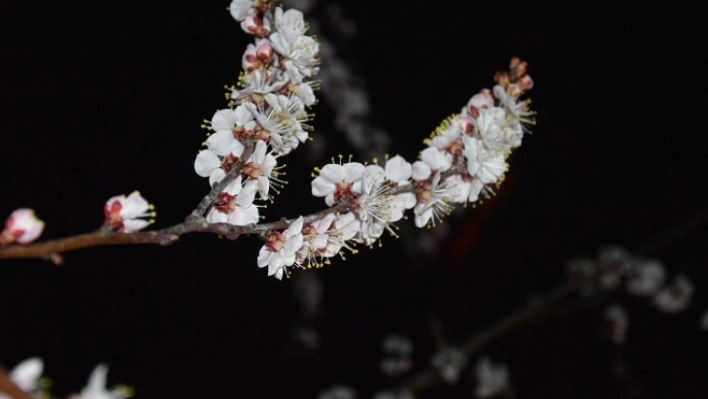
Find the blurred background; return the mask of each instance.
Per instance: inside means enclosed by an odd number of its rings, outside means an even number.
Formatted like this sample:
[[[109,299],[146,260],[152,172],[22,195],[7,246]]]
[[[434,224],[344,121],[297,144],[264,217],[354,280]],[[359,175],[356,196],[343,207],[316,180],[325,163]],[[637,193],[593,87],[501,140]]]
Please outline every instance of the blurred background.
[[[415,159],[429,133],[483,87],[492,87],[494,71],[505,70],[512,55],[528,61],[536,87],[530,92],[538,123],[509,161],[511,170],[497,196],[474,208],[461,209],[436,233],[420,236],[410,220],[401,222],[401,238],[383,237],[383,248],[366,249],[320,270],[294,274],[290,280],[276,281],[255,265],[260,241],[245,236],[234,242],[208,235],[189,235],[173,246],[93,248],[66,254],[63,266],[35,260],[1,262],[0,276],[0,360],[7,368],[30,356],[42,356],[56,396],[78,391],[98,362],[110,363],[109,385],[120,382],[135,386],[137,398],[197,397],[312,398],[334,384],[347,384],[366,397],[389,382],[379,371],[382,340],[389,334],[406,335],[415,345],[414,370],[427,367],[435,346],[429,319],[438,319],[452,345],[562,282],[566,260],[581,255],[594,256],[599,246],[615,243],[633,250],[694,216],[708,205],[708,84],[705,66],[707,10],[700,1],[628,6],[529,3],[509,8],[494,2],[302,2],[333,59],[330,80],[347,65],[348,82],[368,89],[368,111],[344,117],[342,111],[362,105],[335,91],[314,108],[315,140],[284,159],[290,184],[263,213],[268,221],[322,210],[324,202],[309,196],[312,168],[341,153],[363,162],[380,151]],[[1,17],[0,215],[31,206],[46,223],[45,240],[93,230],[103,222],[102,205],[109,197],[138,189],[158,210],[156,229],[181,222],[208,190],[208,182],[195,174],[192,163],[206,136],[199,124],[225,105],[223,86],[236,83],[247,38],[226,10],[227,1],[181,3],[154,1],[32,3],[7,0]],[[703,225],[651,255],[663,261],[669,274],[684,273],[696,284],[692,306],[678,315],[661,314],[643,299],[621,298],[632,320],[627,343],[619,350],[601,336],[602,314],[597,308],[519,329],[495,342],[484,352],[507,365],[517,398],[575,397],[702,398],[708,364],[708,332],[699,331],[698,320],[708,306],[708,229]],[[474,397],[469,369],[458,387],[437,386],[424,397]],[[611,368],[618,356],[631,368],[620,379]],[[345,130],[354,122],[364,127],[359,136]]]

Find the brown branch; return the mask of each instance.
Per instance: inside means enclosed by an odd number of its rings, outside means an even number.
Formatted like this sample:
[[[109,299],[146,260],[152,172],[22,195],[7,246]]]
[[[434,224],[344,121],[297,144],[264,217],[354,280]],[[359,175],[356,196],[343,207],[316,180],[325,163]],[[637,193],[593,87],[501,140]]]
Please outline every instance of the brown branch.
[[[211,233],[225,236],[234,239],[241,235],[261,234],[271,230],[279,230],[287,228],[292,220],[283,219],[279,221],[261,224],[254,224],[246,226],[237,226],[224,223],[208,223],[204,218],[200,217],[164,229],[144,232],[124,233],[116,233],[109,229],[102,228],[94,232],[27,245],[15,245],[0,249],[0,259],[21,258],[45,258],[57,264],[63,262],[59,254],[79,249],[98,246],[119,245],[156,244],[166,246],[178,241],[181,235],[189,233]],[[335,206],[303,217],[305,223],[311,223],[318,220],[331,213],[347,212],[348,206]]]

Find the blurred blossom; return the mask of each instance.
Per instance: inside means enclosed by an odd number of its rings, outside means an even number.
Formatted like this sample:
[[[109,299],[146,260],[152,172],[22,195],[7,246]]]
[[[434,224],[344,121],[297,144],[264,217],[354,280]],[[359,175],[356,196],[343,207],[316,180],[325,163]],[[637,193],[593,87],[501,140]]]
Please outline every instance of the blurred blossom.
[[[706,310],[702,315],[699,321],[699,328],[703,331],[708,331],[708,310]]]
[[[656,307],[665,312],[670,313],[674,313],[679,312],[685,309],[689,306],[694,290],[694,285],[685,275],[680,274],[675,277],[672,285],[664,287],[654,297],[654,303]]]
[[[322,301],[323,285],[321,279],[317,273],[296,273],[292,279],[292,287],[295,298],[301,304],[303,316],[306,319],[313,319],[320,313],[321,301]]]
[[[34,396],[38,394],[41,387],[40,381],[43,370],[43,362],[40,358],[34,357],[23,361],[13,368],[8,375],[9,380],[24,392]],[[0,399],[11,399],[11,397],[1,392],[0,393]]]
[[[383,373],[391,377],[396,377],[409,371],[413,365],[411,357],[414,349],[412,342],[408,338],[395,335],[390,335],[384,339],[382,347],[383,350],[386,355],[382,361],[380,366]]]
[[[312,354],[318,351],[321,345],[321,336],[311,325],[303,324],[299,324],[290,330],[290,341],[287,348],[290,355],[295,357]]]
[[[327,390],[320,393],[317,399],[356,399],[356,392],[349,387],[341,385],[336,385]]]
[[[609,323],[609,335],[610,341],[614,344],[619,345],[625,342],[628,329],[630,324],[627,312],[622,306],[615,304],[606,308],[604,315],[605,320]]]
[[[74,395],[74,399],[122,399],[131,398],[134,392],[132,388],[124,385],[118,385],[109,390],[106,387],[108,370],[108,366],[104,364],[99,364],[94,369],[89,377],[88,383],[82,390],[79,396]]]
[[[628,252],[622,248],[617,246],[608,246],[600,249],[597,258],[600,274],[598,283],[601,289],[609,290],[618,288],[622,280],[622,276],[626,273],[630,266],[632,259]]]
[[[508,369],[504,364],[498,363],[493,363],[487,356],[478,359],[475,370],[477,383],[477,387],[475,393],[476,397],[481,398],[486,398],[496,396],[503,394],[509,396],[511,389]]]
[[[627,288],[630,293],[636,295],[643,296],[654,295],[663,286],[666,279],[666,273],[663,264],[657,260],[652,259],[645,261],[636,263],[633,268],[633,272],[628,281]]]
[[[437,352],[433,357],[432,361],[432,365],[446,384],[455,384],[459,379],[460,373],[467,363],[467,359],[459,350],[448,348]]]
[[[411,391],[405,390],[406,391],[392,392],[381,392],[374,394],[373,398],[376,399],[413,399],[415,398]]]

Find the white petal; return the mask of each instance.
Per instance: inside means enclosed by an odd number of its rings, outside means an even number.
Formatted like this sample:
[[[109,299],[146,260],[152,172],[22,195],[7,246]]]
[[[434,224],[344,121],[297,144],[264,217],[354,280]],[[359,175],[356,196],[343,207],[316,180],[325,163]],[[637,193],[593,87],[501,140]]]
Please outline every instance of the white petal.
[[[363,164],[354,162],[348,163],[343,165],[346,175],[345,179],[350,182],[354,182],[362,179],[366,170]]]
[[[335,184],[324,177],[319,176],[312,181],[312,195],[318,197],[322,197],[332,193],[335,189]]]
[[[222,168],[218,167],[219,168],[214,169],[211,175],[210,174],[209,182],[212,187],[222,180],[225,177],[226,173]]]
[[[141,219],[127,219],[129,220],[124,220],[123,224],[125,233],[129,233],[133,232],[138,231],[146,227],[150,224],[148,221]]]
[[[137,191],[133,191],[126,199],[120,212],[120,215],[124,218],[134,218],[143,215],[149,208],[149,204]]]
[[[196,158],[194,166],[197,174],[202,177],[209,177],[215,169],[220,168],[221,164],[221,161],[217,155],[213,152],[209,150],[200,151]]]
[[[207,147],[216,154],[220,156],[225,156],[231,153],[233,144],[236,140],[230,130],[221,130],[211,135],[206,141]]]
[[[224,109],[216,112],[212,118],[211,124],[214,131],[229,130],[234,127],[234,111],[230,109]]]
[[[395,156],[387,161],[385,168],[385,173],[387,178],[392,181],[398,183],[398,182],[410,179],[412,174],[412,165],[406,161],[400,156]]]
[[[295,255],[297,251],[301,249],[303,245],[303,238],[302,234],[297,234],[286,241],[284,246],[282,250],[283,256],[288,258]]]
[[[235,121],[238,126],[244,126],[248,123],[254,119],[253,115],[249,108],[244,105],[239,105],[234,112],[234,117]]]
[[[346,174],[345,170],[341,165],[335,164],[326,164],[321,170],[318,177],[321,177],[332,183],[336,184],[344,180]]]
[[[416,205],[417,201],[415,194],[411,193],[403,193],[396,195],[397,200],[399,198],[402,203],[405,209],[410,209],[414,207]]]
[[[261,268],[268,266],[270,259],[270,258],[273,253],[265,246],[264,246],[260,249],[257,261],[258,266]]]
[[[283,231],[283,235],[284,237],[289,238],[294,236],[302,231],[303,224],[303,220],[304,220],[302,216],[300,216],[290,224],[288,228]]]
[[[228,215],[227,223],[238,226],[243,226],[251,224],[258,223],[259,218],[259,214],[258,207],[254,206],[250,206],[246,208],[237,207],[232,213]]]
[[[206,217],[207,222],[212,223],[224,223],[228,220],[228,215],[217,210],[213,208],[212,207]]]
[[[420,161],[415,161],[412,166],[412,178],[417,181],[423,181],[429,178],[431,174],[431,170],[430,166],[425,163]]]

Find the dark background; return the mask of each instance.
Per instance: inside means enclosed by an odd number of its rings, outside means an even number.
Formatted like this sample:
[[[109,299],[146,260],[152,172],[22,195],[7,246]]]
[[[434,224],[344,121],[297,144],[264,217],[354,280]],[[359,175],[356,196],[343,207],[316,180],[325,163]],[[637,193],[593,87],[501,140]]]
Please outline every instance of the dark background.
[[[413,338],[418,366],[426,365],[432,349],[426,314],[437,312],[453,344],[562,281],[564,261],[576,255],[594,255],[600,244],[615,243],[634,249],[706,207],[708,94],[705,57],[707,16],[701,2],[625,5],[528,4],[506,8],[501,3],[452,1],[419,5],[396,2],[343,3],[345,12],[357,23],[360,34],[345,56],[355,58],[369,85],[377,121],[391,132],[396,145],[391,151],[413,160],[429,132],[481,88],[491,86],[494,71],[504,69],[513,54],[528,60],[536,86],[531,93],[539,124],[510,161],[510,174],[500,195],[454,222],[455,231],[427,265],[414,266],[395,238],[383,238],[384,245],[314,272],[325,281],[322,316],[314,322],[323,339],[320,352],[305,360],[287,357],[284,350],[298,310],[289,281],[275,281],[255,265],[259,242],[253,237],[232,242],[205,235],[187,235],[174,247],[93,248],[66,254],[62,267],[39,261],[2,261],[0,273],[0,360],[9,368],[26,357],[41,355],[58,396],[80,389],[94,365],[105,360],[112,366],[108,382],[133,384],[138,398],[197,397],[309,397],[337,382],[360,388],[362,398],[385,382],[376,372],[382,338],[393,332]],[[6,1],[0,22],[2,62],[0,69],[0,214],[32,206],[47,224],[43,238],[50,239],[92,230],[102,223],[102,205],[109,197],[137,189],[158,208],[157,228],[180,222],[207,191],[207,181],[194,174],[193,161],[205,136],[199,125],[224,105],[222,85],[235,83],[247,39],[225,10],[228,2],[57,2],[45,3]],[[684,271],[697,285],[693,305],[680,315],[663,315],[642,300],[626,299],[632,324],[622,356],[632,366],[631,383],[642,387],[641,398],[703,397],[708,365],[708,336],[697,329],[698,317],[708,306],[708,233],[704,226],[653,254],[664,261],[670,275]],[[596,310],[519,330],[494,343],[486,353],[508,364],[518,397],[624,397],[628,382],[612,377],[610,366],[617,351],[599,337],[601,313]],[[308,197],[311,167],[306,149],[287,156],[289,186],[264,213],[268,221],[321,209],[323,202]],[[326,157],[351,151],[328,123],[332,118],[326,104],[316,105],[315,129],[331,138]],[[471,384],[432,392],[430,397],[472,397]]]

